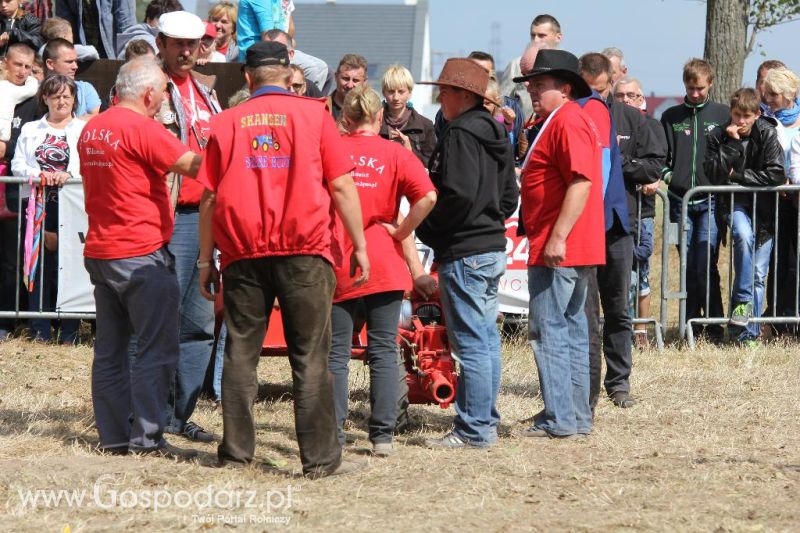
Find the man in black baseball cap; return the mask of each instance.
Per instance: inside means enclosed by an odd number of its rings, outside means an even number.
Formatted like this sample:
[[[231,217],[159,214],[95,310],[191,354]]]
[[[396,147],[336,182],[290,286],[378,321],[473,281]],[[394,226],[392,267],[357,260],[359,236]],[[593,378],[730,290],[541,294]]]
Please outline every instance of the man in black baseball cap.
[[[353,260],[360,270],[356,283],[367,281],[369,270],[359,197],[350,172],[355,168],[333,120],[322,101],[301,97],[287,91],[292,75],[287,47],[277,42],[259,42],[248,48],[245,58],[245,75],[251,95],[248,100],[221,113],[215,121],[197,181],[206,187],[200,209],[200,290],[207,299],[213,299],[211,287],[216,286],[220,276],[212,259],[215,246],[221,253],[221,267],[225,288],[223,296],[227,333],[222,384],[224,433],[217,453],[221,463],[251,463],[254,459],[256,436],[252,409],[257,391],[256,369],[274,298],[279,300],[292,369],[296,433],[304,475],[312,478],[344,474],[360,469],[365,464],[343,457],[337,433],[331,375],[327,368],[331,344],[331,312],[335,278],[332,265],[336,259]],[[334,258],[331,230],[334,208],[354,245],[353,258]]]
[[[287,47],[283,44],[275,41],[259,41],[247,49],[246,56],[245,67],[252,69],[263,66],[278,65],[288,67],[290,63],[290,59]]]

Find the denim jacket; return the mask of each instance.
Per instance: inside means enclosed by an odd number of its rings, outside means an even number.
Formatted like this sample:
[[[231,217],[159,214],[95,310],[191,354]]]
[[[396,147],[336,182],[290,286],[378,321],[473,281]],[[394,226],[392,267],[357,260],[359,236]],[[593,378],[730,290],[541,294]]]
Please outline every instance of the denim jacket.
[[[188,146],[190,130],[188,126],[187,115],[182,103],[181,97],[178,88],[172,83],[168,83],[169,98],[164,98],[161,108],[154,118]],[[215,77],[205,75],[192,71],[191,76],[195,86],[213,115],[221,112],[221,107],[211,87],[215,81]],[[173,206],[176,205],[182,177],[171,172],[168,180]]]
[[[95,0],[98,8],[100,43],[87,42],[83,27],[83,0],[56,0],[56,11],[59,17],[66,19],[72,25],[75,42],[83,44],[96,46],[102,57],[111,58],[116,58],[116,44],[117,36],[123,33],[137,23],[135,0]]]

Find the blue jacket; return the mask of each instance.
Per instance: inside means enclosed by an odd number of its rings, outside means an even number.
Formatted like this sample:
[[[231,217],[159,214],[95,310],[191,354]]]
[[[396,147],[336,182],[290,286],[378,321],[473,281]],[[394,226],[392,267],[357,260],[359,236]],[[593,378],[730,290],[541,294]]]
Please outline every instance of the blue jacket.
[[[615,224],[626,235],[630,233],[628,206],[622,167],[622,157],[617,140],[616,131],[613,119],[609,110],[610,129],[609,148],[603,148],[603,168],[605,228],[607,232],[613,228]],[[592,99],[598,100],[608,109],[607,103],[594,90],[591,96],[576,100],[582,108]]]

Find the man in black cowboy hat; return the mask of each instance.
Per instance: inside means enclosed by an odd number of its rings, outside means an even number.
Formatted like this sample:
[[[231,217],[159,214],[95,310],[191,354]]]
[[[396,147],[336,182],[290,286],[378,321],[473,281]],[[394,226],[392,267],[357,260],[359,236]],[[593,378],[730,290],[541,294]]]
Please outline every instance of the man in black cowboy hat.
[[[605,262],[601,142],[595,125],[575,100],[591,95],[591,90],[579,74],[577,58],[568,52],[559,50],[540,50],[537,55],[532,71],[513,80],[526,83],[535,112],[545,120],[529,151],[523,167],[521,196],[524,224],[529,242],[528,278],[530,299],[529,336],[536,360],[545,407],[534,419],[534,425],[523,433],[529,437],[573,438],[589,435],[592,425],[592,414],[589,405],[589,364],[587,320],[584,307],[589,279],[595,267]]]
[[[500,340],[496,325],[498,283],[505,270],[505,220],[516,210],[519,191],[515,179],[513,151],[504,129],[483,106],[490,73],[469,58],[451,58],[446,63],[438,80],[432,83],[439,86],[442,113],[449,123],[431,156],[429,166],[430,176],[439,193],[440,202],[417,229],[417,237],[433,249],[438,268],[443,308],[447,323],[450,344],[460,360],[462,370],[456,397],[454,427],[444,438],[426,440],[427,446],[439,448],[488,447],[496,441],[499,418],[496,402],[500,381]]]

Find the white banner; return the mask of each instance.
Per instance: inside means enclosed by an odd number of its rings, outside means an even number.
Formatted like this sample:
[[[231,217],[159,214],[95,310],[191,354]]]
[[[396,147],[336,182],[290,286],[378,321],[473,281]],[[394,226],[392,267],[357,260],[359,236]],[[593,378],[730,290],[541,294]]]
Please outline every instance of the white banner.
[[[59,258],[57,312],[95,313],[95,304],[93,296],[93,287],[90,282],[89,275],[84,266],[83,254],[85,237],[88,230],[88,219],[85,211],[83,185],[77,182],[62,187],[59,198],[59,243],[58,248]]]
[[[83,186],[76,184],[62,187],[59,203],[59,251],[58,294],[57,307],[59,312],[70,312],[91,313],[95,312],[93,289],[83,263],[83,252],[85,236],[88,229],[88,221],[84,207]],[[524,236],[517,236],[518,219],[516,213],[506,221],[506,243],[507,267],[505,275],[500,279],[498,292],[499,310],[508,315],[527,315],[529,302],[527,273],[528,241]],[[423,266],[429,271],[434,257],[430,249],[418,241],[417,246]]]

